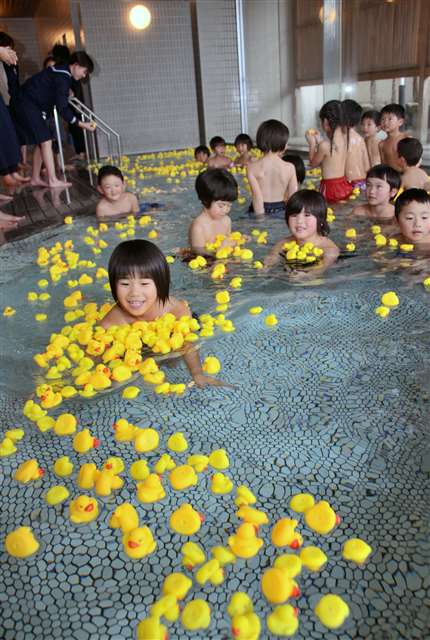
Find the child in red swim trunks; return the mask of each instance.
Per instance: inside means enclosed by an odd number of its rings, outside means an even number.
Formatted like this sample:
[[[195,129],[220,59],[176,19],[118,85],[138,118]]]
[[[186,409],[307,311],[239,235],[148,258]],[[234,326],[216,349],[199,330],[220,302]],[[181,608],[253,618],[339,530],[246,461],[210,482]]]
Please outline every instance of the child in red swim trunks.
[[[324,141],[317,130],[308,130],[305,135],[309,145],[309,159],[311,167],[321,166],[322,176],[320,187],[320,191],[329,204],[347,199],[352,192],[353,186],[345,179],[345,170],[347,154],[347,138],[344,128],[342,105],[339,100],[333,100],[324,104],[319,113],[323,130],[329,139]]]

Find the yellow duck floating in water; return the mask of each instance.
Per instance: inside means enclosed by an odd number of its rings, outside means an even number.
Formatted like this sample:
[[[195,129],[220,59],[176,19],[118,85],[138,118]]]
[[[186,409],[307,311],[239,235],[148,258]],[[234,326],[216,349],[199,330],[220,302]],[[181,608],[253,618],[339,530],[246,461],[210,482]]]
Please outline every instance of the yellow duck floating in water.
[[[94,498],[84,495],[80,495],[69,504],[69,512],[71,521],[76,524],[81,524],[88,523],[97,518],[98,514],[98,503]]]
[[[5,549],[9,555],[19,558],[25,558],[30,556],[37,552],[39,548],[39,544],[32,531],[30,527],[19,527],[7,535],[5,539]]]
[[[315,613],[322,624],[330,629],[337,629],[342,625],[349,614],[349,607],[342,598],[334,594],[327,594],[320,599],[315,608]]]
[[[188,630],[195,631],[193,630],[205,629],[210,625],[210,608],[206,601],[202,599],[194,599],[187,603],[182,611],[181,618],[182,625]]]
[[[295,531],[298,521],[294,519],[282,518],[273,526],[271,537],[273,545],[279,547],[288,546],[293,549],[297,549],[302,545],[303,541],[301,534]]]
[[[184,567],[190,570],[199,565],[205,562],[206,558],[205,554],[203,550],[197,543],[191,542],[187,542],[182,546],[181,551],[183,555],[182,559],[182,563]]]
[[[244,523],[237,529],[236,533],[228,538],[228,544],[235,555],[241,558],[247,559],[255,556],[263,545],[263,540],[257,537],[254,526],[249,523]]]
[[[181,465],[176,467],[171,471],[169,475],[169,479],[173,489],[178,490],[184,490],[192,486],[196,485],[198,481],[198,477],[193,467],[189,465]]]
[[[264,571],[261,581],[262,592],[268,601],[275,604],[281,604],[286,602],[290,598],[294,598],[300,596],[300,590],[294,580],[288,576],[286,572],[279,568],[272,567]]]
[[[308,527],[320,534],[325,535],[329,533],[334,527],[340,523],[340,517],[336,514],[327,501],[322,500],[305,511],[305,521]]]
[[[169,520],[170,528],[177,533],[187,536],[191,536],[199,530],[204,519],[202,515],[197,512],[190,504],[185,503],[172,513]]]
[[[278,636],[285,636],[289,637],[295,634],[299,626],[298,615],[298,609],[289,604],[277,606],[267,618],[267,627],[272,634]]]
[[[148,527],[144,526],[132,530],[124,534],[122,541],[123,542],[124,550],[129,557],[133,559],[140,559],[152,553],[156,548],[157,544],[153,538],[152,533]]]
[[[117,507],[111,517],[108,525],[113,528],[120,528],[123,534],[139,527],[139,519],[138,514],[134,506],[130,503],[125,502]]]
[[[159,618],[153,617],[149,617],[142,620],[139,624],[137,628],[137,640],[168,640],[168,632],[166,627],[160,622]]]
[[[359,565],[364,563],[372,552],[372,548],[364,541],[358,538],[351,538],[344,543],[342,551],[342,555],[344,559],[354,562]]]
[[[54,472],[57,476],[62,477],[66,477],[70,475],[73,471],[74,464],[70,462],[69,456],[62,456],[55,461],[54,468]]]
[[[31,481],[37,480],[44,476],[44,470],[40,468],[38,463],[36,459],[31,459],[24,462],[19,466],[14,475],[14,479],[21,483],[26,484]]]
[[[156,502],[164,498],[166,494],[160,479],[158,475],[152,473],[144,480],[138,484],[137,489],[137,497],[139,501],[145,503],[149,503]]]
[[[73,446],[74,450],[78,453],[83,454],[87,453],[90,449],[98,447],[100,444],[100,440],[96,438],[90,433],[89,429],[84,429],[76,434],[73,439]]]

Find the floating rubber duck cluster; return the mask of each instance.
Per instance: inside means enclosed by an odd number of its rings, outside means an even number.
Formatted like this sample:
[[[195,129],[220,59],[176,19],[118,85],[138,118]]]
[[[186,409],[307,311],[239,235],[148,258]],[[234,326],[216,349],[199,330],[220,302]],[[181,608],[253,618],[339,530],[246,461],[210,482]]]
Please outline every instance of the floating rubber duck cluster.
[[[287,264],[311,264],[316,262],[322,258],[323,254],[323,249],[314,246],[312,242],[307,242],[302,245],[300,245],[294,240],[285,243],[282,248],[285,260]]]
[[[398,295],[393,291],[388,291],[381,295],[380,304],[375,310],[376,315],[382,318],[387,317],[392,309],[394,309],[399,306],[400,302]]]

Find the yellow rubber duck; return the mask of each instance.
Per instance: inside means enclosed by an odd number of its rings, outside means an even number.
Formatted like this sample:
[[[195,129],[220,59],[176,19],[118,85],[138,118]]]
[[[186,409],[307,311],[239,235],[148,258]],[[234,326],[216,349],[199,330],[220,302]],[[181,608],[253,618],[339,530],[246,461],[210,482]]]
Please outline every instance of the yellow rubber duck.
[[[209,456],[209,465],[218,470],[226,470],[229,466],[229,459],[227,453],[224,449],[219,449],[213,451]]]
[[[139,519],[138,514],[135,508],[131,503],[125,502],[117,507],[111,517],[108,525],[113,528],[120,528],[123,533],[127,533],[135,529],[139,528]]]
[[[172,470],[169,475],[169,479],[173,489],[178,490],[183,490],[188,488],[197,484],[198,480],[198,477],[193,467],[189,465],[180,465]]]
[[[31,459],[24,462],[19,466],[14,475],[14,479],[21,483],[25,484],[31,481],[37,480],[44,476],[44,470],[40,468],[38,463],[36,459]]]
[[[190,504],[184,503],[176,510],[171,515],[169,521],[170,528],[177,533],[183,535],[190,536],[197,532],[200,528],[204,517],[196,511]]]
[[[67,488],[61,485],[57,485],[50,488],[44,497],[46,501],[49,505],[54,506],[61,503],[67,499],[70,494]]]
[[[55,433],[60,436],[70,435],[76,432],[77,421],[74,415],[68,413],[64,413],[59,416],[56,421],[54,428]]]
[[[229,549],[225,547],[221,546],[216,546],[211,549],[212,556],[218,560],[220,567],[223,567],[228,564],[234,564],[236,561],[236,557],[234,553]]]
[[[227,610],[228,615],[232,618],[236,616],[242,615],[253,612],[253,604],[251,598],[244,592],[235,592],[231,597],[228,605]]]
[[[327,501],[322,500],[309,509],[305,511],[305,521],[308,527],[321,534],[324,535],[330,532],[336,525],[340,523],[340,517],[336,514]]]
[[[205,562],[206,558],[205,554],[203,550],[197,543],[191,542],[187,542],[182,546],[181,551],[183,555],[182,560],[182,565],[186,568],[190,570],[199,565]]]
[[[97,518],[98,514],[98,504],[95,498],[84,495],[80,495],[70,503],[69,508],[70,519],[73,523],[78,524],[88,523]]]
[[[166,627],[160,622],[159,618],[149,617],[144,619],[138,624],[137,631],[137,640],[168,640],[168,632]]]
[[[315,502],[314,498],[311,494],[305,493],[300,493],[293,496],[291,500],[289,505],[292,510],[298,513],[302,513],[313,506],[314,506]]]
[[[217,559],[213,558],[207,562],[196,572],[195,577],[196,581],[201,585],[203,585],[209,582],[215,586],[219,585],[223,582],[224,578],[224,573]]]
[[[154,465],[154,471],[158,474],[162,474],[166,471],[170,471],[176,467],[176,463],[168,453],[163,453],[160,458]]]
[[[235,615],[232,619],[231,629],[233,637],[237,640],[258,640],[261,630],[261,623],[259,618],[255,613],[251,612],[241,615]]]
[[[302,545],[303,541],[301,534],[295,531],[298,521],[294,519],[282,518],[273,526],[271,537],[273,545],[279,547],[288,546],[293,549],[297,549]]]
[[[157,545],[148,526],[144,526],[132,530],[124,534],[122,541],[123,542],[124,550],[129,557],[133,559],[140,559],[150,554],[155,550]]]
[[[143,459],[139,459],[132,463],[130,467],[130,474],[132,478],[136,481],[141,481],[146,479],[150,474],[150,470],[148,466],[148,462]]]
[[[117,456],[110,456],[105,462],[103,466],[104,469],[116,475],[121,473],[124,471],[125,467],[123,460]]]
[[[80,467],[77,479],[77,483],[80,488],[85,490],[94,489],[95,479],[98,472],[95,463],[85,463]]]
[[[315,608],[315,613],[322,624],[330,629],[336,629],[342,625],[349,614],[349,608],[345,601],[337,595],[333,594],[327,594],[320,599]]]
[[[126,441],[131,441],[134,439],[137,428],[133,425],[129,423],[126,419],[120,418],[113,425],[115,433],[115,440],[119,442]]]
[[[289,604],[277,606],[267,617],[267,626],[272,635],[288,637],[295,634],[299,626],[298,615],[298,609]]]
[[[345,542],[343,546],[342,553],[343,558],[349,561],[352,561],[358,564],[362,564],[366,561],[368,557],[372,552],[372,548],[364,541],[358,538],[351,538]]]
[[[228,538],[228,544],[235,555],[246,559],[255,556],[263,545],[263,540],[258,538],[256,534],[255,529],[251,523],[244,523],[237,529],[236,533]]]
[[[209,357],[206,357],[202,365],[202,367],[203,371],[209,375],[215,375],[220,371],[221,367],[221,365],[219,361],[216,357],[212,356],[207,356]]]
[[[28,400],[25,404],[23,409],[23,413],[25,417],[34,422],[46,415],[47,412],[44,410],[36,403],[32,400]]]
[[[89,429],[84,429],[76,434],[73,439],[73,449],[78,453],[83,454],[87,453],[90,449],[98,447],[100,444],[100,440],[96,438],[90,433]]]
[[[19,527],[7,535],[5,539],[5,549],[9,555],[19,558],[25,558],[30,556],[37,552],[39,548],[39,544],[32,531],[30,527]]]
[[[210,608],[206,601],[199,599],[194,599],[187,603],[184,608],[181,615],[181,624],[188,630],[192,630],[206,629],[210,623]]]
[[[316,572],[320,570],[326,563],[328,559],[326,555],[322,550],[317,547],[313,546],[308,546],[303,548],[300,552],[300,558],[302,563],[308,570],[312,572]]]
[[[237,488],[236,493],[235,504],[240,507],[243,505],[255,504],[256,498],[249,488],[244,485],[241,485]]]
[[[145,503],[149,503],[156,502],[164,498],[166,494],[161,482],[160,477],[156,474],[151,473],[146,479],[138,483],[137,490],[137,497],[139,501]]]
[[[94,485],[97,495],[105,497],[110,496],[113,490],[122,488],[124,482],[121,477],[108,470],[104,469],[101,471],[97,471],[95,475],[95,480]]]
[[[55,461],[54,468],[54,472],[57,476],[62,477],[66,477],[70,475],[73,471],[73,463],[71,463],[68,456],[62,456]]]
[[[199,454],[194,454],[189,456],[187,460],[187,464],[191,466],[199,473],[203,472],[207,467],[209,463],[209,457],[205,455]]]
[[[290,598],[300,596],[300,590],[294,580],[288,576],[286,572],[281,569],[275,567],[271,567],[263,573],[261,581],[261,586],[263,594],[269,602],[276,604],[283,604]]]
[[[290,554],[285,554],[276,558],[274,563],[274,567],[282,570],[285,575],[291,578],[294,578],[301,573],[302,567],[302,562],[299,556]]]
[[[173,595],[164,595],[157,600],[150,608],[150,616],[157,618],[162,617],[166,618],[169,622],[174,622],[178,619],[179,615],[179,606],[175,596]]]
[[[230,493],[233,488],[233,484],[232,480],[221,472],[217,472],[212,476],[211,485],[211,491],[216,494],[223,494]]]
[[[173,572],[166,577],[163,583],[162,592],[165,595],[174,595],[177,600],[181,600],[185,598],[192,585],[192,581],[189,577],[184,574],[180,572]]]
[[[176,432],[170,436],[167,442],[167,446],[170,450],[174,452],[179,453],[183,452],[188,449],[188,444],[186,438],[182,432]]]
[[[257,528],[264,524],[268,524],[269,520],[267,514],[264,512],[256,509],[247,505],[242,505],[235,515],[244,521],[252,524]]]
[[[151,428],[146,428],[142,429],[137,429],[135,433],[135,437],[134,442],[135,448],[138,453],[144,453],[149,452],[157,448],[159,444],[159,434],[155,429]]]
[[[15,444],[13,440],[7,437],[6,437],[1,441],[0,446],[0,457],[6,457],[13,454],[17,451]]]

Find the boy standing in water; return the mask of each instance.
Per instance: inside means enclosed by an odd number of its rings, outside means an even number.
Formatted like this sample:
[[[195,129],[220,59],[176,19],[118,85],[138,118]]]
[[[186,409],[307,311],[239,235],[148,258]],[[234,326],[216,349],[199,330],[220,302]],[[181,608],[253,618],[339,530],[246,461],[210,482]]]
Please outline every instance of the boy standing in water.
[[[365,142],[361,136],[354,128],[360,123],[362,111],[361,107],[355,100],[347,99],[342,102],[345,125],[347,129],[347,152],[345,168],[345,177],[351,183],[353,187],[365,188],[366,174],[370,167],[369,159]]]
[[[407,137],[406,133],[400,131],[400,127],[405,123],[405,111],[403,106],[399,104],[388,104],[381,111],[381,129],[387,134],[387,138],[379,143],[379,147],[382,163],[387,164],[398,171],[402,171],[397,152],[397,145],[400,140]]]
[[[231,167],[233,164],[232,160],[225,155],[225,149],[226,145],[225,141],[222,137],[218,136],[214,136],[210,141],[210,147],[213,151],[214,155],[209,158],[208,163],[208,168],[222,168],[226,169]]]
[[[374,109],[366,112],[362,115],[361,122],[361,127],[369,158],[370,166],[372,167],[381,163],[381,159],[380,155],[379,146],[380,140],[376,137],[380,129],[381,117],[380,113]]]
[[[420,141],[414,138],[404,138],[399,141],[397,147],[399,163],[402,168],[401,185],[403,189],[407,189],[415,187],[421,189],[430,190],[430,179],[426,172],[420,168],[423,149]]]

